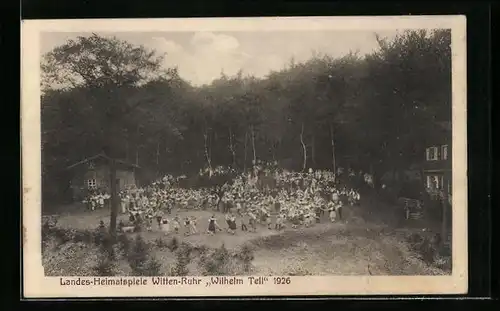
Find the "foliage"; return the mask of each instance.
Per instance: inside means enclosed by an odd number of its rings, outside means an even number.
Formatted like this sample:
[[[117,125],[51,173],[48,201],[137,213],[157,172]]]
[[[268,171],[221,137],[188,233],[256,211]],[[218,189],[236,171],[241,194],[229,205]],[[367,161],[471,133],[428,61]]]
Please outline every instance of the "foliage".
[[[104,255],[101,255],[97,264],[93,269],[94,270],[96,275],[101,276],[112,276],[116,275],[115,271],[116,267],[116,265],[115,261],[108,256]]]
[[[117,235],[117,241],[120,249],[123,253],[124,254],[128,254],[131,248],[133,243],[125,233],[124,233]]]
[[[449,246],[441,242],[441,237],[439,233],[432,235],[414,233],[407,237],[407,242],[409,245],[411,250],[423,261],[429,265],[433,265],[446,270],[450,269],[452,268],[447,266],[451,265],[451,252]]]
[[[189,274],[189,271],[188,266],[191,261],[191,259],[192,247],[188,244],[184,242],[183,242],[177,250],[176,253],[176,262],[175,266],[171,269],[171,275],[176,276],[185,276]]]
[[[171,252],[172,250],[172,252],[177,250],[179,246],[179,242],[177,237],[174,236],[170,241],[167,246],[167,247]]]
[[[231,275],[229,269],[229,265],[231,258],[231,256],[229,252],[223,244],[220,248],[214,249],[201,255],[198,264],[201,270],[203,275],[209,275],[213,276],[218,275]]]
[[[243,266],[243,271],[246,272],[250,272],[252,266],[252,262],[254,259],[254,255],[253,250],[250,246],[245,244],[246,245],[243,245],[239,251],[236,255],[236,256],[241,262]]]
[[[148,261],[148,255],[150,250],[149,246],[140,234],[137,234],[127,254],[127,259],[132,270],[132,274],[136,276],[144,275],[146,269],[146,265]]]
[[[161,264],[155,257],[150,257],[146,264],[144,271],[142,275],[145,276],[160,276],[162,275],[161,270],[162,265]]]
[[[155,242],[156,247],[158,247],[160,249],[168,248],[169,244],[162,238],[160,237],[156,239]]]
[[[82,85],[93,87],[102,87],[109,84],[120,85],[135,85],[147,79],[150,73],[158,71],[163,58],[156,55],[155,51],[150,51],[141,46],[136,46],[116,38],[107,38],[94,34],[88,37],[80,36],[75,40],[70,40],[45,55],[42,67],[44,86],[56,83],[71,87]]]
[[[161,275],[161,263],[153,256],[152,251],[151,245],[146,242],[140,234],[137,234],[131,246],[128,251],[127,255],[127,259],[129,264],[132,271],[132,275],[137,276],[157,276]]]
[[[353,53],[337,58],[319,54],[304,63],[295,63],[262,79],[258,79],[240,74],[230,77],[224,75],[204,87],[194,87],[179,77],[175,69],[160,70],[161,57],[151,51],[116,39],[97,36],[82,37],[58,47],[46,55],[42,70],[45,82],[42,100],[42,163],[45,197],[66,188],[68,178],[62,168],[103,150],[140,165],[146,171],[190,174],[206,167],[229,166],[239,169],[248,168],[254,158],[266,161],[278,161],[281,166],[289,169],[347,167],[374,173],[376,179],[389,170],[402,170],[423,160],[424,150],[430,140],[436,139],[436,129],[441,121],[451,121],[451,32],[447,30],[408,30],[390,40],[379,38],[379,49],[364,57]],[[66,81],[63,87],[58,81]]]

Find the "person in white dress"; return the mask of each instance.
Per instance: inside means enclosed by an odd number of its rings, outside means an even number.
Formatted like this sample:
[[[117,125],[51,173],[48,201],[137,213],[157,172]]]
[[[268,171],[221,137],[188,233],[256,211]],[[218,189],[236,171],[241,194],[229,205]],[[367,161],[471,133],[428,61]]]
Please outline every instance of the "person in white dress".
[[[162,218],[161,223],[161,231],[164,232],[165,235],[168,235],[170,232],[170,220],[167,218]]]
[[[121,203],[121,210],[122,214],[125,214],[127,212],[127,208],[129,204],[129,198],[128,194],[122,194]]]
[[[102,209],[104,206],[104,196],[101,192],[98,197],[98,204],[100,209]]]

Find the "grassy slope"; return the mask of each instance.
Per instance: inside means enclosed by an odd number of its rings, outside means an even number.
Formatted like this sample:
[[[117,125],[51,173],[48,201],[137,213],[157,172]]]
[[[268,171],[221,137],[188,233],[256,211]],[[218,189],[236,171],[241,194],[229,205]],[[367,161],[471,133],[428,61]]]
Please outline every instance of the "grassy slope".
[[[362,206],[346,208],[344,214],[346,221],[331,224],[324,218],[321,224],[305,229],[287,229],[283,232],[271,231],[264,227],[259,228],[257,233],[238,233],[233,236],[223,232],[213,236],[202,234],[186,237],[178,234],[179,241],[186,241],[194,245],[203,245],[213,248],[219,247],[223,244],[229,249],[235,249],[245,244],[254,248],[253,274],[266,275],[272,274],[277,275],[368,275],[414,275],[445,274],[442,270],[430,267],[416,257],[404,240],[405,235],[417,229],[394,230],[397,225],[397,209],[365,198]],[[98,250],[83,245],[71,246],[66,245],[46,253],[44,257],[46,272],[51,275],[93,275],[91,268],[97,259]],[[73,213],[60,217],[58,226],[79,229],[95,229],[101,219],[107,223],[109,219],[109,211],[101,211]],[[168,250],[154,247],[154,255],[162,264],[163,273],[168,274],[171,265],[175,264],[175,254]],[[198,218],[198,230],[203,232],[206,228],[208,218],[214,213],[206,211],[179,211],[179,216],[193,215]],[[172,239],[159,232],[143,232],[143,237],[152,243],[159,238],[166,240]],[[124,259],[119,262],[120,275],[127,275],[131,271]],[[189,266],[190,274],[195,275],[199,273],[195,259]],[[216,213],[220,225],[225,229],[225,223],[222,214]],[[126,215],[120,215],[120,219],[126,220]]]

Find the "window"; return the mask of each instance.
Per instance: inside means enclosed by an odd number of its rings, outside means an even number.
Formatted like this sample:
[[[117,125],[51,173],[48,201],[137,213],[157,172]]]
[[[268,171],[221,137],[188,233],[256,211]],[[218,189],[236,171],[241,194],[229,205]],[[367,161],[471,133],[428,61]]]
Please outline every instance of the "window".
[[[426,157],[427,161],[434,161],[438,159],[438,148],[436,147],[430,147],[426,149]]]
[[[441,158],[442,160],[446,160],[447,159],[447,155],[448,147],[447,145],[442,145],[441,148]]]
[[[90,179],[88,180],[87,181],[87,187],[90,188],[95,188],[97,186],[96,179]]]
[[[430,190],[437,190],[442,189],[443,183],[443,176],[433,175],[428,175],[426,178],[426,187]]]

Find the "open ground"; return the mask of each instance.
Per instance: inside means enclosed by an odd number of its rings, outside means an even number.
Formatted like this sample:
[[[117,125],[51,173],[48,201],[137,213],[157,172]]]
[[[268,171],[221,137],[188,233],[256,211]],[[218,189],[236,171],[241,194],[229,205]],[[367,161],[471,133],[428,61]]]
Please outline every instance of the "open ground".
[[[159,240],[165,245],[175,237],[180,243],[185,242],[196,247],[220,248],[223,244],[228,250],[237,250],[244,246],[249,246],[252,250],[254,259],[249,273],[255,275],[435,275],[448,274],[446,270],[424,262],[408,241],[408,236],[413,232],[420,234],[432,234],[429,230],[414,228],[397,229],[393,226],[382,223],[371,213],[367,212],[367,205],[346,208],[344,220],[334,223],[328,222],[326,214],[320,223],[308,228],[293,229],[288,226],[283,231],[270,230],[260,224],[256,233],[239,231],[232,235],[223,231],[213,235],[206,234],[209,216],[215,215],[221,228],[225,229],[224,215],[218,212],[204,211],[173,210],[171,215],[179,215],[181,219],[187,215],[198,218],[198,234],[186,236],[182,225],[179,233],[166,235],[153,226],[153,231],[129,234],[131,240],[138,234],[153,245],[152,249],[153,255],[161,264],[162,274],[168,274],[176,262],[175,252],[159,245]],[[82,246],[68,257],[68,247],[55,247],[44,254],[46,275],[92,275],[92,267],[97,261],[99,249]],[[109,210],[105,209],[92,212],[85,211],[64,213],[58,217],[58,227],[76,230],[91,230],[96,228],[102,219],[106,225],[109,221]],[[125,260],[120,260],[119,265],[120,274],[129,275],[130,268]],[[188,266],[189,274],[196,275],[201,274],[194,260]],[[127,221],[127,215],[120,215],[119,220]]]

